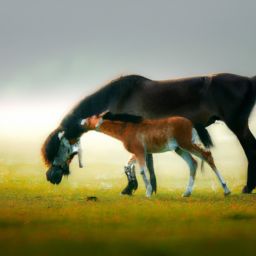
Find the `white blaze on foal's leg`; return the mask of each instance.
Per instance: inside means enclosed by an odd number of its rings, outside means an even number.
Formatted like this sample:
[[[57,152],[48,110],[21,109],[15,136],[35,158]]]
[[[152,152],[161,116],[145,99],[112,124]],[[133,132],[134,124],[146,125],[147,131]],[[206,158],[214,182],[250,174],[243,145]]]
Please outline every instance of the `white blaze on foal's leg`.
[[[126,165],[124,167],[125,173],[127,176],[129,182],[135,180],[136,180],[135,168],[136,160],[136,159],[135,155],[131,155],[131,156],[128,161]]]
[[[135,168],[136,160],[135,156],[133,154],[129,159],[127,163],[124,167],[125,173],[127,176],[129,182],[134,181],[132,180],[136,180]]]
[[[197,167],[197,162],[194,160],[193,159],[190,153],[183,150],[179,148],[179,149],[176,150],[176,153],[182,157],[185,160],[189,167],[190,173],[189,182],[186,190],[183,195],[185,197],[189,197],[192,193],[193,188],[194,184]]]
[[[216,168],[213,168],[213,170],[215,173],[222,186],[224,190],[224,195],[229,195],[231,192],[227,186],[225,181],[219,172]]]
[[[146,195],[147,197],[151,197],[152,193],[153,189],[152,191],[152,187],[149,180],[147,176],[148,171],[146,166],[142,166],[141,169],[140,173],[143,179],[146,189]]]

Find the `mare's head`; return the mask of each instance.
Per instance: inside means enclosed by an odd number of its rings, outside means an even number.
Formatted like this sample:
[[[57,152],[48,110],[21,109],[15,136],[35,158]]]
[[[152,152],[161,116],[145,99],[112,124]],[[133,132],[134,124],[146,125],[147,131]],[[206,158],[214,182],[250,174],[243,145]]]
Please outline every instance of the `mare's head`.
[[[41,150],[43,158],[45,163],[48,167],[48,171],[46,172],[46,176],[47,180],[54,184],[58,184],[61,182],[63,175],[70,175],[69,165],[74,156],[78,154],[80,167],[82,167],[81,158],[80,160],[81,155],[80,138],[70,140],[65,137],[65,132],[58,128],[52,132],[47,138]]]
[[[48,168],[46,175],[47,180],[54,184],[58,184],[61,182],[63,175],[69,175],[70,171],[69,166],[74,156],[78,155],[80,169],[83,167],[81,158],[82,153],[80,143],[80,136],[85,132],[89,130],[93,130],[97,128],[103,121],[102,116],[93,116],[88,118],[81,120],[76,127],[69,127],[64,132],[64,129],[60,128],[55,129],[47,138],[42,147],[41,154],[42,152],[43,159]]]

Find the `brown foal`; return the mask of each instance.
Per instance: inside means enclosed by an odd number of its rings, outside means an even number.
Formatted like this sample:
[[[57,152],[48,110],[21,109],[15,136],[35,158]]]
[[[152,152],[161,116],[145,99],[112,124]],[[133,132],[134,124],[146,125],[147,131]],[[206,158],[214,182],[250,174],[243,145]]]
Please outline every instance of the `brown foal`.
[[[191,154],[195,155],[208,163],[216,175],[224,190],[224,194],[227,195],[231,193],[215,165],[211,152],[202,147],[199,143],[199,138],[197,133],[193,126],[192,122],[186,118],[180,117],[173,117],[155,120],[145,120],[140,123],[131,123],[116,121],[105,120],[100,116],[94,116],[84,119],[81,123],[87,131],[94,130],[108,135],[122,141],[124,146],[132,155],[126,166],[132,168],[137,161],[141,169],[140,170],[146,189],[146,196],[149,197],[152,195],[152,187],[149,181],[147,168],[145,159],[146,153],[158,153],[170,151],[174,151],[186,161],[190,169],[190,179],[186,190],[183,196],[190,196],[193,188],[197,167],[197,163]]]

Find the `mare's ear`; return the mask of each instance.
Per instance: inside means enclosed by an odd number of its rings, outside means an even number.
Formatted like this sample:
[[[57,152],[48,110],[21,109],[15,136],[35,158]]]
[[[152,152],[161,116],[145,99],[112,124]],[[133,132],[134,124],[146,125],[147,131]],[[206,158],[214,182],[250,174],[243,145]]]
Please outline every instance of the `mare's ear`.
[[[63,131],[62,131],[58,133],[58,137],[60,141],[63,137],[65,132]]]

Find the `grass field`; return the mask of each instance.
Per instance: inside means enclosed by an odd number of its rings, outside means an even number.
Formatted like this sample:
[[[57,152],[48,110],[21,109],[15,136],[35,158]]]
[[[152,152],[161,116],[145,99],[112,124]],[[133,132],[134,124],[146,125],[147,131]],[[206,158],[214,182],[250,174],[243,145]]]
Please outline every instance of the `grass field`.
[[[158,194],[150,199],[145,198],[142,183],[139,178],[140,188],[133,197],[125,197],[118,195],[126,183],[124,176],[117,165],[91,165],[85,170],[77,170],[59,186],[54,186],[46,182],[42,165],[38,164],[5,163],[1,162],[0,168],[0,255],[72,255],[76,254],[91,255],[209,255],[250,255],[255,253],[256,241],[256,195],[241,195],[240,191],[243,184],[242,180],[226,177],[233,194],[226,199],[213,175],[203,176],[199,173],[194,192],[192,198],[182,198],[181,195],[187,182],[187,178],[178,176],[174,177],[163,175],[158,178],[159,187]],[[90,195],[98,196],[98,202],[88,202],[85,198]],[[103,176],[107,169],[115,169],[112,176]]]

